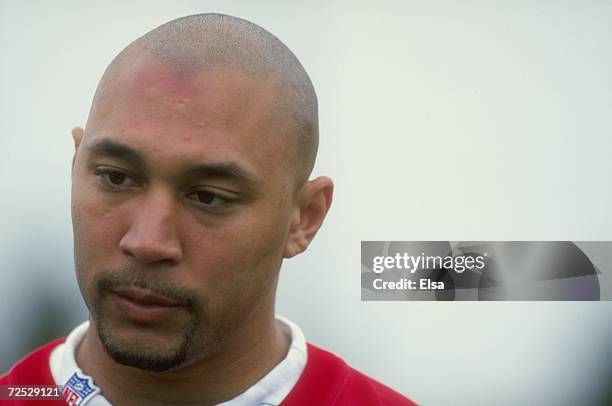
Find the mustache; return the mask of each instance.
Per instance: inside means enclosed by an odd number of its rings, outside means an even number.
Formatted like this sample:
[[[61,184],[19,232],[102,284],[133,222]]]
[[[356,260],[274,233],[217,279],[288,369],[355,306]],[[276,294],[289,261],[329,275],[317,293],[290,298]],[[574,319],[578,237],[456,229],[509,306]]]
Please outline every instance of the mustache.
[[[127,270],[114,270],[100,275],[96,278],[95,283],[99,296],[101,296],[111,290],[122,288],[127,288],[132,286],[150,291],[154,294],[165,298],[172,301],[183,302],[189,307],[193,308],[198,305],[198,299],[196,294],[192,290],[177,286],[167,282],[152,279],[150,275],[144,275]]]

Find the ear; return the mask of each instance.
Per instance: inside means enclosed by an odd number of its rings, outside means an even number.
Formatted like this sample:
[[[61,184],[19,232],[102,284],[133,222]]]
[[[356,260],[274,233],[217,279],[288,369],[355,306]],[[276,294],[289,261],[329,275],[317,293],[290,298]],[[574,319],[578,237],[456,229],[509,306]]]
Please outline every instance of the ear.
[[[294,210],[291,226],[284,250],[284,257],[289,258],[305,251],[321,226],[330,207],[332,202],[333,190],[333,183],[331,179],[327,177],[320,177],[311,181],[307,181],[302,187],[298,193]]]
[[[74,165],[78,148],[82,140],[84,135],[84,131],[83,129],[79,127],[75,127],[71,132],[75,147],[75,152],[73,156],[72,164],[72,168],[74,168]]]

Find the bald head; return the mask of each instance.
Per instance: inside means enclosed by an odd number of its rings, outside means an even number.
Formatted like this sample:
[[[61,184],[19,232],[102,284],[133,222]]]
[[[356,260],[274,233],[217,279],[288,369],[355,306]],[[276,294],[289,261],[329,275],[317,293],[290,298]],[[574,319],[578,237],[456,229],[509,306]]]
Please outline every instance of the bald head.
[[[314,165],[318,143],[318,124],[317,101],[315,90],[305,70],[297,58],[280,40],[264,29],[248,21],[222,14],[198,14],[173,20],[154,29],[131,43],[114,59],[105,72],[96,92],[92,106],[92,112],[98,101],[113,82],[138,59],[151,58],[171,67],[180,76],[189,77],[206,71],[237,71],[258,79],[270,81],[274,84],[276,96],[270,107],[280,120],[284,119],[288,123],[285,134],[273,134],[286,137],[293,147],[290,161],[295,163],[296,176],[302,181],[307,179]]]

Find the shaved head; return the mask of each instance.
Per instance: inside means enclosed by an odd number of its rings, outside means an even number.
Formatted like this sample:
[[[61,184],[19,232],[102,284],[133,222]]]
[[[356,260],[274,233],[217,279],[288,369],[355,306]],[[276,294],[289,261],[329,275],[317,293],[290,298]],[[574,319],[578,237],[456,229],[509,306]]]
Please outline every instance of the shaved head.
[[[90,114],[90,120],[98,102],[108,87],[138,60],[151,59],[167,64],[178,77],[188,78],[201,72],[214,71],[242,72],[256,79],[271,81],[274,85],[276,94],[269,107],[279,119],[288,123],[285,134],[269,134],[275,137],[285,137],[292,147],[289,161],[293,163],[295,173],[299,184],[307,179],[314,165],[318,143],[318,118],[316,93],[308,75],[295,55],[276,37],[256,24],[234,17],[218,14],[198,14],[173,20],[158,27],[134,41],[118,54],[106,70],[97,89]]]

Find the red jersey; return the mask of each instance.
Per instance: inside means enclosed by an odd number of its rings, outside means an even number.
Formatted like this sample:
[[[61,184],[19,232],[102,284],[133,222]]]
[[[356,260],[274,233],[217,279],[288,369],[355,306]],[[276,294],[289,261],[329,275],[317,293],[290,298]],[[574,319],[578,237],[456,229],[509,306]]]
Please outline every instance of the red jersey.
[[[384,385],[352,368],[341,359],[329,352],[308,343],[307,345],[308,357],[306,366],[294,387],[282,402],[281,406],[339,406],[343,405],[358,406],[381,406],[385,405],[412,406],[417,404]],[[51,342],[31,353],[13,366],[11,370],[0,378],[0,385],[55,385],[49,366],[49,357],[54,348],[64,342],[63,338]],[[22,401],[3,401],[2,404],[22,405],[31,404],[36,405],[41,404],[37,401]],[[45,401],[45,404],[65,405],[65,401]]]

